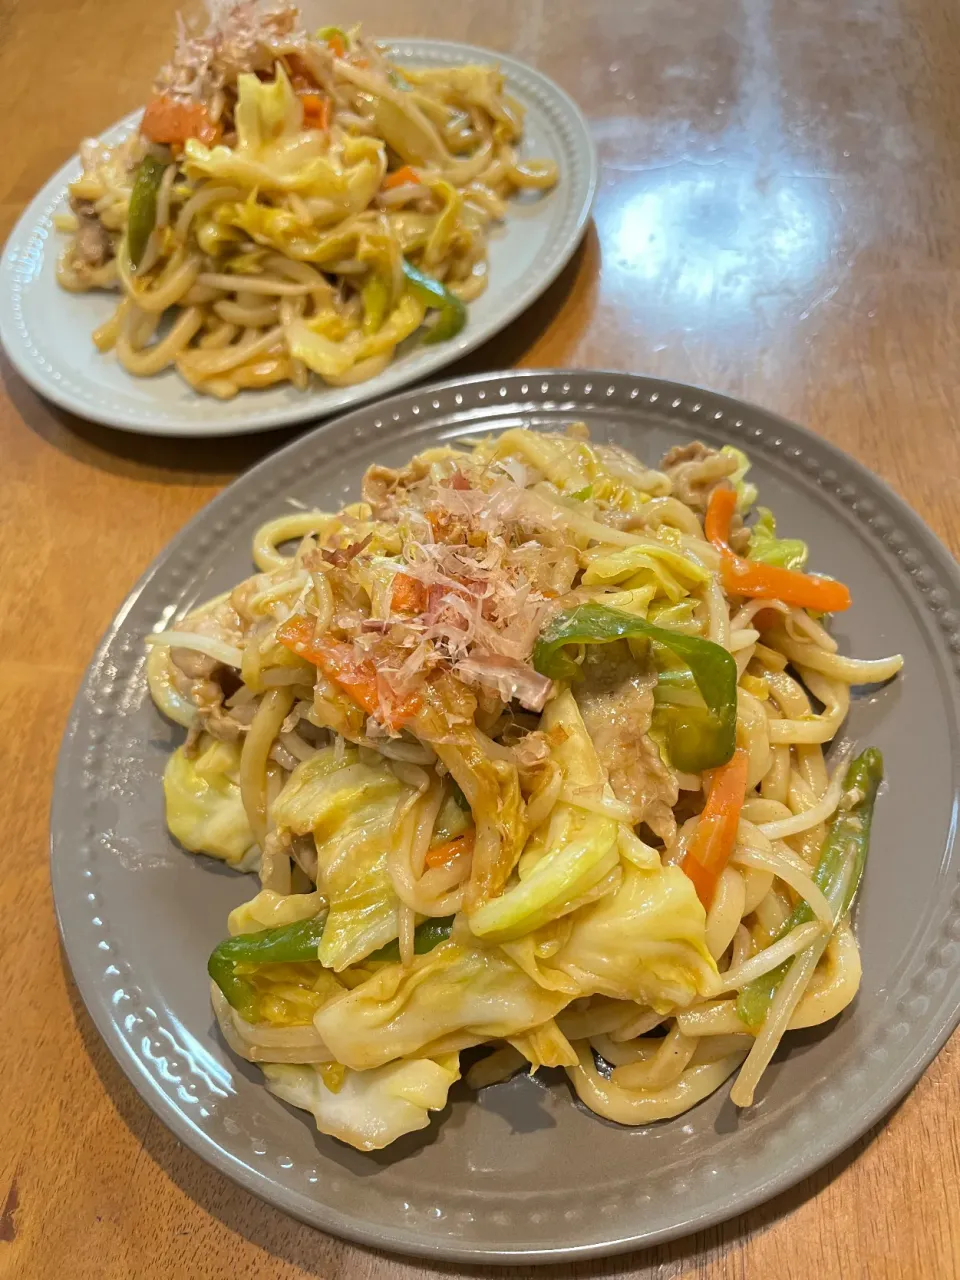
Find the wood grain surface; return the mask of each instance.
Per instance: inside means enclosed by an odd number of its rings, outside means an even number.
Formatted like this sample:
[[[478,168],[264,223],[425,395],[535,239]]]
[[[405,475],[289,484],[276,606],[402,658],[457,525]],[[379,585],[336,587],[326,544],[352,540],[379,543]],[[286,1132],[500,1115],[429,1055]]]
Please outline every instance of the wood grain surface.
[[[360,0],[323,18],[362,20],[372,33],[459,38],[514,53],[557,79],[588,112],[603,162],[594,222],[575,261],[539,305],[462,366],[464,372],[512,365],[600,366],[664,375],[745,397],[807,424],[875,469],[918,510],[955,552],[960,548],[958,388],[960,295],[960,9],[950,0],[471,0]],[[7,1031],[0,1048],[0,1277],[25,1280],[157,1277],[395,1280],[436,1275],[528,1275],[533,1271],[429,1266],[380,1255],[319,1235],[239,1190],[178,1144],[139,1099],[105,1050],[78,999],[58,945],[47,871],[47,816],[55,756],[68,708],[94,644],[137,575],[200,505],[290,433],[194,443],[141,439],[75,420],[41,402],[3,363],[0,417],[0,771],[5,805],[0,867],[0,992]],[[861,1278],[960,1277],[960,1041],[955,1038],[888,1120],[822,1173],[759,1211],[668,1247],[604,1262],[544,1269],[543,1277]],[[40,184],[78,144],[139,104],[169,43],[176,0],[0,0],[0,97],[3,101],[0,239]]]

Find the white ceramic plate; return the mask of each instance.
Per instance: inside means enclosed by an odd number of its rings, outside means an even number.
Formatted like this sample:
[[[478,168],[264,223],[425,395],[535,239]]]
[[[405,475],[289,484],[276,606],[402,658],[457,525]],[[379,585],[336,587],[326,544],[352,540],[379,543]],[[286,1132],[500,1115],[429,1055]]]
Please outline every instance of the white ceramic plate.
[[[0,271],[0,336],[13,365],[38,392],[73,413],[129,431],[170,436],[215,436],[244,433],[319,418],[377,397],[432,374],[483,343],[522,312],[552,283],[577,248],[588,218],[597,180],[597,158],[586,120],[574,102],[551,80],[512,58],[468,45],[426,40],[386,42],[391,59],[402,65],[450,65],[497,61],[506,75],[508,90],[527,108],[522,155],[552,158],[559,165],[560,179],[553,191],[512,199],[503,225],[492,232],[489,245],[490,275],[487,291],[469,307],[468,323],[454,341],[411,350],[370,381],[347,388],[326,387],[318,381],[304,393],[288,385],[261,391],[242,391],[229,402],[195,394],[173,370],[144,380],[127,374],[112,355],[100,355],[91,340],[91,332],[113,312],[115,295],[103,293],[71,294],[59,288],[54,268],[65,239],[53,228],[53,215],[66,209],[66,188],[81,172],[76,156],[47,183],[24,212],[6,246]],[[139,119],[139,111],[104,133],[104,141],[119,141]]]

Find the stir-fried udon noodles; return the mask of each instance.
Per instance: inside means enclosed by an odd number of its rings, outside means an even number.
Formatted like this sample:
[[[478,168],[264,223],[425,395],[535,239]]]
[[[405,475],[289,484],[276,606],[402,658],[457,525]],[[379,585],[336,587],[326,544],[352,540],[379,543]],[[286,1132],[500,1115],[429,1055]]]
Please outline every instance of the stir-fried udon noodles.
[[[426,1125],[462,1072],[475,1089],[519,1071],[563,1066],[582,1102],[605,1118],[631,1125],[673,1116],[696,1104],[740,1067],[731,1097],[746,1106],[783,1033],[833,1019],[857,993],[861,963],[849,916],[863,870],[883,759],[838,740],[854,685],[884,682],[901,668],[900,656],[863,661],[842,655],[824,623],[851,602],[843,583],[804,571],[805,544],[778,534],[772,513],[757,506],[743,453],[695,443],[669,451],[655,471],[616,445],[592,443],[579,425],[560,436],[513,428],[496,437],[429,449],[400,469],[370,467],[359,501],[335,513],[297,509],[260,528],[254,540],[255,575],[149,638],[148,679],[157,706],[188,730],[164,777],[169,828],[183,846],[259,875],[261,890],[231,914],[208,963],[214,1009],[229,1046],[262,1068],[270,1091],[313,1114],[320,1130],[366,1150]]]
[[[58,280],[68,291],[115,290],[121,295],[116,311],[93,334],[95,344],[135,376],[150,376],[173,366],[196,391],[219,397],[287,381],[306,389],[311,373],[336,386],[360,382],[382,371],[405,340],[433,343],[453,338],[466,322],[467,305],[486,288],[488,230],[507,215],[507,200],[520,190],[546,190],[558,180],[555,162],[521,160],[523,109],[504,89],[504,77],[495,64],[400,69],[356,27],[305,32],[293,6],[215,0],[210,27],[199,37],[181,30],[173,59],[161,72],[137,132],[115,147],[88,138],[81,147],[82,176],[70,185],[70,212],[57,221],[72,237],[58,264]]]

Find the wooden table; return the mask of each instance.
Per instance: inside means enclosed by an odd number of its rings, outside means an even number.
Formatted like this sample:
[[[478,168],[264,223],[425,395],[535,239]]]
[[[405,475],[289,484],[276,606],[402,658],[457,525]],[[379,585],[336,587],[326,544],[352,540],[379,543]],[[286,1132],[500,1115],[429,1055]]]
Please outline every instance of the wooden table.
[[[374,32],[458,38],[509,51],[552,74],[587,110],[601,154],[602,176],[593,225],[576,260],[540,305],[467,362],[471,370],[517,364],[602,366],[664,375],[750,398],[803,422],[860,458],[896,487],[956,552],[960,547],[960,449],[955,388],[960,367],[960,133],[960,11],[946,0],[665,0],[482,0],[364,0],[343,8]],[[0,763],[5,817],[0,872],[0,948],[5,1031],[0,1060],[0,1276],[26,1280],[139,1277],[374,1277],[379,1280],[435,1274],[435,1269],[382,1256],[320,1236],[242,1192],[178,1144],[139,1099],[103,1047],[63,966],[50,899],[45,838],[53,764],[68,706],[96,640],[137,575],[184,522],[231,477],[284,440],[285,434],[188,444],[128,436],[72,419],[43,403],[4,366],[0,410]],[[960,1275],[960,1040],[955,1038],[892,1117],[824,1172],[759,1211],[686,1241],[623,1259],[539,1273],[558,1276],[929,1278]],[[175,0],[0,0],[0,84],[5,92],[0,234],[5,236],[27,199],[79,142],[140,103],[170,38]]]

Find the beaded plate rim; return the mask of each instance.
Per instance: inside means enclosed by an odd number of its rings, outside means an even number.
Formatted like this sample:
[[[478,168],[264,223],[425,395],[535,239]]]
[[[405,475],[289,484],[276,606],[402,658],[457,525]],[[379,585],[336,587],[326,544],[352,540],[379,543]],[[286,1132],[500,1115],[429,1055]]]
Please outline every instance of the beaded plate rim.
[[[571,1239],[554,1192],[531,1190],[516,1211],[556,1217],[556,1247],[508,1248],[358,1219],[330,1209],[309,1194],[318,1170],[301,1170],[303,1191],[290,1184],[295,1171],[261,1133],[246,1133],[250,1155],[228,1151],[184,1112],[184,1099],[226,1114],[230,1098],[169,1027],[157,1026],[167,1050],[149,1044],[141,1029],[156,1015],[139,981],[135,965],[112,946],[96,907],[97,878],[106,865],[92,821],[105,778],[96,769],[113,724],[122,726],[125,706],[142,680],[141,631],[129,625],[139,609],[154,618],[184,604],[212,547],[245,511],[277,498],[292,477],[336,454],[340,459],[384,432],[401,437],[430,429],[449,436],[495,417],[610,412],[660,414],[684,430],[723,430],[731,439],[779,458],[798,471],[798,482],[826,491],[866,531],[942,643],[953,713],[960,707],[960,568],[929,528],[885,483],[827,441],[765,410],[698,388],[623,373],[521,370],[457,379],[409,392],[321,426],[265,460],[232,484],[186,526],[139,580],[98,647],[69,717],[57,768],[51,818],[51,870],[57,915],[66,951],[84,1002],[114,1056],[148,1105],[195,1152],[242,1186],[314,1226],[377,1247],[446,1259],[536,1263],[602,1255],[662,1242],[740,1214],[792,1186],[840,1153],[888,1111],[919,1077],[960,1020],[960,873],[955,832],[942,904],[922,922],[915,951],[897,987],[896,1020],[891,1019],[880,1039],[861,1047],[854,1069],[819,1093],[821,1109],[833,1113],[830,1124],[812,1136],[809,1114],[799,1102],[782,1129],[747,1135],[737,1163],[760,1166],[754,1149],[760,1138],[777,1168],[731,1194],[699,1169],[700,1206],[655,1229],[609,1224],[609,1234],[581,1244]],[[957,715],[953,715],[950,740],[957,759]],[[622,1196],[609,1200],[612,1214],[623,1209]]]

